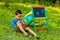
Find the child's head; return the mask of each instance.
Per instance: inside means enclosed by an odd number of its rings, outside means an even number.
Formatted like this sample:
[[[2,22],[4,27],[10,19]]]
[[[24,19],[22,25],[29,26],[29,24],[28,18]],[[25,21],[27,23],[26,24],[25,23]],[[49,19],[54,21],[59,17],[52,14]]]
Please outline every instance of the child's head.
[[[20,19],[22,15],[22,14],[21,10],[17,10],[15,13],[17,19]]]

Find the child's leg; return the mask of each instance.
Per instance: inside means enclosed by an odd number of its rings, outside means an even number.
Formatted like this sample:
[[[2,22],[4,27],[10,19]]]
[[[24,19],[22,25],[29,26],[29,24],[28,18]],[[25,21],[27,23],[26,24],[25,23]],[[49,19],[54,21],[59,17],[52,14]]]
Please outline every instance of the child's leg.
[[[29,27],[27,27],[24,29],[28,31],[35,36],[38,35],[36,33],[32,31]]]
[[[18,27],[20,31],[23,32],[24,35],[28,35],[27,34],[23,28],[21,23],[19,22],[17,22],[17,29]]]

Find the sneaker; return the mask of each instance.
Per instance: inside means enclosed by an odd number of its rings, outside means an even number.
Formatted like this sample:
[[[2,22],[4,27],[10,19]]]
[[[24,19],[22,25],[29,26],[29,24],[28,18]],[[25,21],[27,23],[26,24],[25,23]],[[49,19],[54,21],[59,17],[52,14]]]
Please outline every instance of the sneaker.
[[[35,38],[40,39],[40,36],[38,35],[35,36],[37,37]]]
[[[26,37],[29,35],[27,34],[23,35]]]

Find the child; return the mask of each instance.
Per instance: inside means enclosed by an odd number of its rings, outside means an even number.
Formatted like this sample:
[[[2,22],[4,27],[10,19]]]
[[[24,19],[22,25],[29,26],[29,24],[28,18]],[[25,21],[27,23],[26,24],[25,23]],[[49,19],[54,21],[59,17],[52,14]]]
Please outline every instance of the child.
[[[17,28],[25,35],[23,36],[28,36],[28,32],[27,34],[26,30],[36,37],[39,38],[39,36],[28,27],[24,27],[22,24],[26,23],[22,20],[22,17],[21,19],[22,14],[20,10],[17,10],[15,13],[15,17],[13,18],[12,19],[11,23],[13,28]]]

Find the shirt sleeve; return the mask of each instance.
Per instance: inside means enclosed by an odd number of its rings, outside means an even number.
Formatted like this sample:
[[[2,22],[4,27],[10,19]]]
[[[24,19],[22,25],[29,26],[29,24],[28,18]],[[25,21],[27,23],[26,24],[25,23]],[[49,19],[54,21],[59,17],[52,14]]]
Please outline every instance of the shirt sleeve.
[[[16,23],[14,19],[12,19],[11,22],[12,28],[14,28],[14,26]]]

